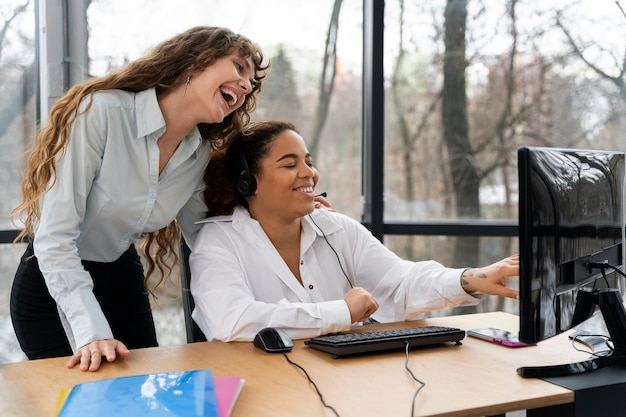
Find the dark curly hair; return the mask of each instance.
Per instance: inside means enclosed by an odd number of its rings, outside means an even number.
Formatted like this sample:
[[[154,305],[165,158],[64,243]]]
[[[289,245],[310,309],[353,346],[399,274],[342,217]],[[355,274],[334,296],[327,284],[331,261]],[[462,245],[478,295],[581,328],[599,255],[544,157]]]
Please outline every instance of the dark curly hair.
[[[252,124],[240,132],[231,135],[228,139],[226,147],[213,153],[211,160],[204,174],[205,188],[204,197],[209,210],[208,216],[228,215],[233,213],[234,207],[239,206],[248,207],[247,201],[237,190],[237,180],[245,170],[242,156],[245,158],[250,175],[257,176],[260,170],[261,160],[268,154],[275,139],[280,133],[289,130],[299,133],[295,125],[288,121],[271,120]]]

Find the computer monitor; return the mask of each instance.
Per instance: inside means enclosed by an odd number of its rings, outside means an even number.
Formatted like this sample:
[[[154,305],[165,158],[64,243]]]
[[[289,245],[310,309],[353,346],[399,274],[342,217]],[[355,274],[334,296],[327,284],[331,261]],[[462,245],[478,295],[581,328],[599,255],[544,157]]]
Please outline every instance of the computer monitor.
[[[582,323],[600,310],[613,344],[613,349],[610,354],[579,363],[543,367],[528,366],[517,369],[519,374],[526,377],[546,377],[571,374],[593,370],[613,363],[626,362],[626,312],[623,305],[624,281],[622,269],[624,256],[624,206],[625,158],[622,152],[531,147],[518,149],[519,191],[520,317],[519,339],[523,342],[532,344],[559,334]]]

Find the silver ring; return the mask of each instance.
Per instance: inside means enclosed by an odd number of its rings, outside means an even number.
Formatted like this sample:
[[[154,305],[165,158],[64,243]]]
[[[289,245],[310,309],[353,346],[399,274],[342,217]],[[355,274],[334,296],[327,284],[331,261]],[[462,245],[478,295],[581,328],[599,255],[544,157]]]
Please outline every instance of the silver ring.
[[[100,351],[96,350],[92,351],[91,352],[91,356],[98,354],[100,354]]]

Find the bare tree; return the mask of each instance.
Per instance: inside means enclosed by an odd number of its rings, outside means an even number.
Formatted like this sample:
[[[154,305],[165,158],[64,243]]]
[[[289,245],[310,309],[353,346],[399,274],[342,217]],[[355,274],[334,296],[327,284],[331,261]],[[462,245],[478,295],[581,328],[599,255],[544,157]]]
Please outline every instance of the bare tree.
[[[7,16],[4,17],[2,25],[0,29],[0,62],[2,59],[2,55],[5,42],[9,29],[13,21],[21,14],[26,10],[29,5],[29,1],[26,1],[23,5],[19,5],[9,12]]]
[[[562,16],[562,12],[558,12],[556,16],[556,22],[558,27],[563,31],[572,50],[575,55],[584,62],[586,66],[592,70],[602,78],[610,82],[616,86],[622,100],[626,105],[626,48],[623,52],[621,57],[613,55],[616,67],[619,68],[619,73],[614,76],[611,75],[589,60],[585,55],[584,47],[576,41],[570,30],[564,22]],[[626,12],[618,0],[616,0],[615,3],[622,17],[626,20]]]
[[[269,76],[263,86],[263,92],[260,101],[263,105],[258,111],[262,118],[279,118],[293,120],[300,120],[301,105],[299,100],[295,72],[291,61],[285,52],[282,44],[279,44],[277,53],[271,59],[272,64]]]
[[[407,54],[404,38],[405,26],[405,0],[400,0],[398,54],[394,62],[390,90],[395,110],[393,113],[397,120],[398,135],[400,139],[400,158],[402,162],[401,168],[395,167],[394,170],[400,170],[403,174],[399,176],[404,179],[403,188],[403,198],[410,203],[417,198],[415,180],[416,172],[415,168],[417,155],[415,151],[427,132],[427,127],[437,109],[441,99],[441,90],[432,96],[420,95],[419,100],[426,102],[425,106],[418,106],[407,100],[407,90],[413,97],[417,93],[408,88],[406,77],[403,71]],[[407,256],[412,256],[414,249],[414,238],[406,240],[404,249]]]
[[[417,115],[417,120],[415,123],[410,110],[407,106],[403,93],[407,90],[402,72],[407,52],[404,45],[404,0],[400,0],[400,15],[398,53],[393,68],[393,72],[391,78],[391,93],[396,111],[394,113],[397,117],[402,146],[401,150],[403,163],[404,175],[406,179],[405,190],[405,197],[410,201],[415,198],[415,187],[413,183],[413,177],[412,168],[414,164],[413,157],[413,150],[425,132],[426,127],[432,115],[436,110],[441,98],[440,92],[431,97],[427,103],[423,112]]]
[[[7,85],[4,97],[0,102],[0,138],[5,136],[8,128],[15,119],[22,111],[22,107],[15,104],[21,102],[26,103],[33,97],[34,93],[34,63],[32,63],[22,70],[22,83]],[[30,2],[26,1],[25,3],[14,7],[3,19],[0,30],[0,62],[2,62],[4,49],[7,42],[7,36],[16,18],[27,10]]]
[[[465,39],[467,12],[467,0],[447,0],[444,16],[445,40],[444,73],[442,104],[443,137],[446,145],[453,189],[456,197],[456,214],[458,219],[475,219],[480,218],[479,194],[479,177],[475,161],[474,153],[469,138],[465,76],[466,62],[466,46]],[[455,245],[455,259],[465,264],[474,265],[478,264],[478,237],[458,238]]]
[[[334,87],[337,64],[337,43],[339,24],[339,16],[343,0],[335,0],[331,17],[328,28],[326,40],[322,71],[319,87],[319,100],[314,122],[313,131],[309,145],[309,149],[312,155],[316,156],[322,131],[324,127],[328,114],[330,101]]]
[[[564,83],[570,82],[574,87],[567,90],[572,102],[566,103],[576,119],[575,130],[562,121],[559,139],[565,146],[624,149],[623,132],[626,121],[626,48],[624,44],[626,25],[626,12],[620,0],[614,0],[615,9],[611,16],[603,16],[599,23],[591,16],[573,18],[569,15],[573,8],[568,7],[555,13],[555,26],[565,37],[566,44],[569,48],[569,54],[564,59],[572,57],[585,67],[572,73],[561,81]],[[580,29],[582,23],[605,26],[601,38],[594,38],[593,33]],[[615,46],[615,42],[620,42],[620,46]],[[615,19],[610,24],[608,19]]]

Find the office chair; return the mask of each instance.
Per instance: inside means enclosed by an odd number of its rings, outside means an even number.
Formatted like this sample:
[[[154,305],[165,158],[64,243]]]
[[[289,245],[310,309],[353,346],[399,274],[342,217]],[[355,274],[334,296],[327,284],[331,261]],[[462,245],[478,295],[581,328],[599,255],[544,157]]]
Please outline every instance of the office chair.
[[[189,256],[192,251],[181,236],[181,240],[179,253],[181,276],[182,299],[187,343],[190,343],[206,341],[206,338],[194,320],[191,315],[196,304],[190,291],[190,275]]]

